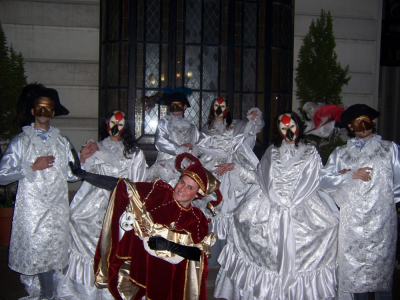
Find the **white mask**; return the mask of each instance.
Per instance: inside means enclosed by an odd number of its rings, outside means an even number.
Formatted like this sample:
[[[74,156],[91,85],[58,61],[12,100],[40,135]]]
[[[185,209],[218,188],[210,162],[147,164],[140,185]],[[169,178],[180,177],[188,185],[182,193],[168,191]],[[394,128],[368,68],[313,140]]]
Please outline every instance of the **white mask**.
[[[225,99],[221,97],[220,97],[216,99],[213,104],[213,110],[215,117],[223,117],[226,115],[227,111],[227,104]]]
[[[120,136],[124,130],[126,121],[125,118],[126,117],[124,112],[117,110],[116,110],[111,117],[107,125],[107,129],[110,135],[116,137]]]
[[[286,113],[281,115],[278,117],[278,128],[279,132],[283,138],[287,141],[291,142],[295,140],[298,135],[299,131],[298,127],[296,123],[292,118],[292,116],[290,113]]]

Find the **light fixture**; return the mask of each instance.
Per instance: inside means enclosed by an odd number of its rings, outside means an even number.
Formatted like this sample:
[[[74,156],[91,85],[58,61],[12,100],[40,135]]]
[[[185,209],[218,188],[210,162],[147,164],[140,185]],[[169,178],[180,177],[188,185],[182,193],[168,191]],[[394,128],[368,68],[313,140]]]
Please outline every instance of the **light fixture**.
[[[190,78],[194,75],[193,74],[190,70],[188,73],[187,71],[187,77]]]
[[[150,81],[151,85],[154,85],[156,81],[155,75],[152,73],[150,75]]]

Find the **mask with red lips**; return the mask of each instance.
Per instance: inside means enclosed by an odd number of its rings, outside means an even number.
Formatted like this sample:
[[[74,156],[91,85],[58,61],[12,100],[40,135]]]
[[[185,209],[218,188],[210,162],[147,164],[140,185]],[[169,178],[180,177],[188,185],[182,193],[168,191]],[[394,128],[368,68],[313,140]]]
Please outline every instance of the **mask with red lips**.
[[[112,136],[117,137],[121,135],[124,130],[126,121],[125,118],[126,117],[124,112],[117,110],[113,112],[113,114],[107,123],[107,127],[108,133]]]
[[[281,115],[278,117],[278,128],[279,132],[284,139],[289,142],[291,142],[295,140],[299,133],[299,129],[297,124],[296,123],[292,118],[291,114],[290,113],[286,113]]]
[[[226,115],[227,111],[227,104],[225,99],[221,97],[220,97],[216,99],[213,104],[213,110],[215,117],[223,117]]]

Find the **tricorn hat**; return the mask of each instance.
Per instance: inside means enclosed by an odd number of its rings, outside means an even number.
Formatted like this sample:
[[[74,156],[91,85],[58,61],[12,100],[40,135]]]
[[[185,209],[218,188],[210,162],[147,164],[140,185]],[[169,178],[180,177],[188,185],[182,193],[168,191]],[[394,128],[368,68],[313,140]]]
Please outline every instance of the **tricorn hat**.
[[[211,212],[215,215],[214,205],[215,206],[219,205],[222,200],[222,195],[219,189],[221,183],[215,178],[213,174],[204,168],[201,163],[196,157],[191,154],[187,153],[182,153],[177,156],[175,162],[175,166],[178,171],[182,173],[182,175],[186,175],[193,179],[199,186],[199,189],[196,195],[201,198],[216,191],[217,196],[217,200],[213,201],[210,201],[207,205]],[[193,162],[186,167],[182,167],[182,161],[187,158]]]
[[[22,127],[29,125],[35,121],[35,117],[31,114],[31,110],[33,106],[33,101],[34,101],[32,93],[34,91],[32,90],[43,89],[46,87],[44,85],[36,82],[34,82],[24,86],[22,90],[17,104],[18,120],[19,125]]]
[[[164,105],[168,106],[172,103],[170,102],[177,101],[183,103],[185,106],[186,104],[189,109],[190,105],[190,104],[185,94],[184,94],[180,92],[175,92],[168,94],[164,94],[156,103],[160,105]]]
[[[54,102],[55,108],[54,106],[55,116],[68,115],[69,111],[62,105],[61,105],[58,93],[55,89],[49,88],[45,88],[43,89],[33,90],[32,93],[32,103],[31,108],[33,105],[33,101],[38,98],[41,97],[46,97],[52,99]]]
[[[380,116],[380,113],[374,109],[364,104],[356,104],[349,107],[342,113],[340,117],[340,121],[335,123],[335,127],[344,128],[345,128],[355,119],[359,117],[364,115],[368,115],[372,116],[372,120]]]

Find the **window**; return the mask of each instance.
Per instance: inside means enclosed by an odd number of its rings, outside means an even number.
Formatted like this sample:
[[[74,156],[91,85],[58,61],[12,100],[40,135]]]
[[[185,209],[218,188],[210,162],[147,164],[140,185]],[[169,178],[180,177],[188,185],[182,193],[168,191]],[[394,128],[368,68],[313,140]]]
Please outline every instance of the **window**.
[[[140,0],[136,1],[120,0],[103,0],[101,6],[100,116],[117,107],[127,111],[132,130],[141,145],[154,145],[154,136],[158,120],[167,113],[166,107],[157,105],[149,112],[144,111],[144,105],[140,100],[144,95],[149,96],[168,86],[173,88],[184,86],[192,89],[192,95],[188,97],[191,106],[184,115],[200,128],[206,123],[211,103],[217,96],[226,97],[234,118],[243,119],[249,108],[257,105],[263,112],[266,125],[263,132],[258,135],[258,146],[261,154],[268,145],[272,132],[274,119],[280,111],[290,109],[292,89],[293,33],[293,1],[234,1],[202,0]]]

